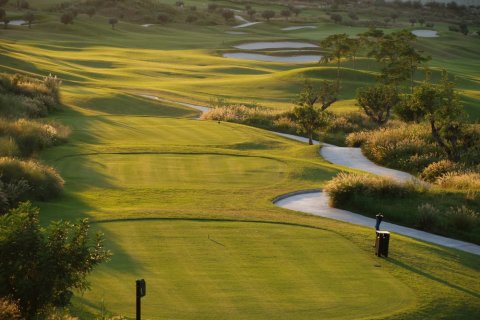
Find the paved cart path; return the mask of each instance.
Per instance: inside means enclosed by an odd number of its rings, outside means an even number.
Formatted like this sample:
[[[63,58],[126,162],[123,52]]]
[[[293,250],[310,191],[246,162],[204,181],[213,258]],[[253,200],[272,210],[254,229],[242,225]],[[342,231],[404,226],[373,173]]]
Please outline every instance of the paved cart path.
[[[318,216],[329,218],[354,224],[374,228],[375,224],[375,219],[348,211],[330,207],[328,204],[328,195],[320,190],[310,191],[292,193],[278,197],[274,202],[277,206]],[[330,144],[322,143],[322,147],[320,151],[321,156],[330,162],[336,164],[365,171],[377,175],[389,177],[401,182],[409,181],[416,178],[408,173],[379,166],[368,159],[363,155],[360,148],[339,147]],[[381,226],[386,230],[413,238],[479,255],[480,255],[480,246],[473,244],[433,234],[418,230],[389,223],[383,222]],[[190,107],[206,113],[209,109],[208,107],[167,100],[151,95],[142,95],[143,97],[171,103],[176,103],[180,105]],[[275,132],[271,132],[280,136],[301,142],[308,143],[308,139],[300,136]],[[313,140],[314,144],[318,145],[319,141]]]

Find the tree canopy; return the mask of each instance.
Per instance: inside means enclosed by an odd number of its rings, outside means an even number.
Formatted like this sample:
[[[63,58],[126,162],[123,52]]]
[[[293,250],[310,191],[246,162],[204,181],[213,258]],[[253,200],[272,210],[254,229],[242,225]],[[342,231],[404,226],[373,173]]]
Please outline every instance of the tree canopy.
[[[82,220],[77,223],[62,221],[53,222],[46,228],[41,227],[39,221],[39,210],[28,203],[22,203],[15,209],[0,217],[0,296],[7,297],[17,302],[23,317],[28,320],[33,319],[45,312],[50,307],[64,307],[69,303],[75,289],[82,291],[88,288],[86,277],[97,265],[107,260],[111,254],[104,248],[104,237],[98,233],[93,240],[89,240],[89,225],[86,219]]]

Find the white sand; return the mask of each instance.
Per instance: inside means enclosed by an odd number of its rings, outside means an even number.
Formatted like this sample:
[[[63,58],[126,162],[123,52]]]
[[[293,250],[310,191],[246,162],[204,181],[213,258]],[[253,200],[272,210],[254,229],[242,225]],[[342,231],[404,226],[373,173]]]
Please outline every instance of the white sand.
[[[233,47],[238,49],[247,50],[271,49],[278,49],[282,48],[289,49],[312,48],[317,48],[318,46],[314,44],[305,42],[282,41],[284,42],[254,42],[241,44]]]

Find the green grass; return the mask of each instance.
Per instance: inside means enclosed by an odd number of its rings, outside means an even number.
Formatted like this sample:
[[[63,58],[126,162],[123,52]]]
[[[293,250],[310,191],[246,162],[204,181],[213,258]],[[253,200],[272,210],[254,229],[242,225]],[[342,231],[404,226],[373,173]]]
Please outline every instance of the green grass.
[[[32,29],[16,27],[0,31],[0,69],[42,75],[52,72],[63,78],[62,98],[67,108],[53,118],[73,128],[70,143],[42,152],[41,159],[58,169],[65,179],[65,195],[57,201],[38,203],[42,210],[41,220],[89,218],[107,235],[108,246],[115,254],[112,261],[90,275],[92,290],[75,298],[73,311],[87,319],[99,314],[103,304],[109,312],[133,315],[133,279],[147,279],[147,297],[143,299],[146,316],[151,319],[204,318],[365,319],[478,319],[480,258],[466,253],[393,235],[390,259],[377,259],[372,254],[373,230],[280,209],[270,202],[276,196],[292,191],[321,187],[341,169],[325,162],[318,155],[318,147],[296,143],[261,130],[236,124],[193,120],[200,113],[176,105],[161,103],[135,96],[140,93],[150,93],[187,102],[207,103],[212,97],[221,96],[235,102],[257,102],[280,109],[289,108],[306,75],[316,79],[331,78],[335,71],[332,66],[293,65],[224,59],[219,55],[241,41],[300,39],[317,41],[334,32],[358,33],[365,29],[318,23],[319,29],[288,33],[278,32],[285,22],[265,23],[246,30],[248,34],[233,38],[225,33],[227,26],[199,27],[172,25],[147,28],[121,22],[113,32],[105,17],[80,17],[70,26],[59,25],[57,15],[46,13]],[[473,110],[478,101],[476,56],[465,56],[459,49],[452,52],[448,68],[457,72]],[[340,112],[354,109],[353,90],[374,75],[367,61],[359,61],[359,72],[346,63],[343,99],[336,107]],[[450,43],[441,37],[438,42],[428,41],[425,46],[441,53]],[[478,44],[459,38],[459,46],[476,48]],[[438,66],[445,60],[433,59]]]
[[[329,319],[364,319],[383,318],[413,305],[415,299],[411,290],[383,269],[375,266],[375,258],[364,254],[347,240],[327,231],[296,226],[269,224],[207,221],[147,221],[138,221],[102,223],[98,225],[116,247],[112,261],[98,269],[91,279],[101,290],[89,292],[78,300],[103,301],[107,308],[133,318],[134,310],[131,305],[124,303],[132,297],[131,287],[136,278],[147,277],[147,295],[142,300],[144,317],[148,319],[207,319],[229,318],[236,319],[264,319],[269,316],[278,319],[299,319],[316,318],[320,314]],[[374,302],[381,300],[384,306],[379,308]]]

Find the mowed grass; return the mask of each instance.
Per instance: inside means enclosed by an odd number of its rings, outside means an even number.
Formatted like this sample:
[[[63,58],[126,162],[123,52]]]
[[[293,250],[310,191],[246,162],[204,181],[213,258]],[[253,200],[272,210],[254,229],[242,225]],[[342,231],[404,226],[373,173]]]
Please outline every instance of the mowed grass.
[[[91,278],[96,287],[101,289],[89,292],[77,300],[102,301],[107,308],[130,317],[135,316],[132,300],[132,289],[135,279],[145,277],[147,282],[147,295],[142,300],[144,318],[149,319],[318,319],[319,315],[326,319],[378,319],[412,306],[415,300],[412,290],[381,268],[375,265],[375,258],[366,255],[348,241],[331,232],[306,227],[271,224],[228,222],[148,220],[138,221],[102,223],[98,226],[116,246],[115,254],[111,262],[99,268]],[[380,307],[374,301],[382,301]]]
[[[148,319],[276,318],[291,319],[477,319],[480,312],[480,257],[393,235],[389,260],[373,257],[373,230],[281,209],[270,203],[276,196],[301,189],[319,188],[342,168],[324,162],[318,155],[318,148],[291,141],[262,130],[235,124],[194,120],[200,113],[174,104],[161,103],[137,96],[149,93],[193,103],[206,103],[214,96],[222,96],[237,102],[260,102],[276,108],[289,108],[306,76],[318,80],[332,78],[336,70],[330,65],[292,65],[224,59],[219,55],[233,44],[241,41],[299,39],[320,40],[328,34],[347,31],[352,35],[362,30],[323,24],[316,30],[284,34],[277,31],[286,23],[263,24],[248,30],[249,34],[235,38],[225,34],[226,26],[202,27],[181,25],[147,28],[121,22],[113,32],[105,17],[87,18],[81,15],[72,26],[60,26],[57,16],[46,14],[33,29],[13,27],[1,35],[0,68],[9,71],[23,71],[42,76],[52,71],[63,79],[62,98],[68,108],[54,118],[74,129],[69,143],[43,152],[41,158],[59,170],[66,181],[64,196],[55,201],[40,203],[42,220],[90,218],[96,229],[105,232],[109,247],[115,254],[111,262],[102,266],[90,276],[91,290],[83,296],[76,294],[73,313],[92,320],[105,307],[110,313],[134,315],[134,279],[146,278],[148,285],[143,307]],[[359,61],[360,72],[345,63],[343,100],[338,106],[341,111],[354,109],[352,98],[355,87],[372,79],[375,71],[367,61]],[[473,68],[460,73],[472,103],[477,102],[475,84],[478,76]],[[430,44],[438,49],[447,48],[447,43],[438,42]],[[450,67],[462,56],[457,50]]]
[[[127,91],[136,93],[147,90],[165,97],[206,104],[214,97],[222,97],[237,103],[257,102],[274,108],[286,109],[292,107],[292,101],[307,77],[314,80],[334,79],[336,74],[335,64],[285,64],[222,58],[222,53],[236,50],[231,47],[241,42],[256,41],[306,40],[317,43],[330,34],[343,32],[353,35],[363,32],[364,28],[340,26],[327,23],[316,23],[317,29],[307,29],[296,32],[281,31],[287,22],[264,23],[245,29],[246,35],[234,36],[225,34],[229,26],[194,27],[186,25],[155,26],[148,28],[122,21],[115,30],[111,30],[105,17],[96,16],[92,19],[80,14],[73,25],[65,26],[59,24],[57,15],[47,15],[32,29],[17,27],[3,34],[0,68],[11,71],[25,71],[40,75],[46,72],[53,72],[62,78],[66,86],[82,84],[83,88],[110,90]],[[430,64],[438,74],[442,67],[455,75],[462,94],[462,99],[474,119],[480,118],[478,88],[480,80],[476,54],[480,49],[480,45],[476,39],[448,31],[447,25],[440,23],[435,26],[440,33],[439,38],[419,38],[417,46],[433,58]],[[356,88],[374,82],[379,67],[370,60],[359,57],[355,70],[351,62],[343,62],[341,99],[354,99]],[[104,112],[119,112],[107,105],[101,108]],[[416,81],[423,81],[424,73],[418,71]],[[91,97],[92,102],[99,102],[97,97]]]

